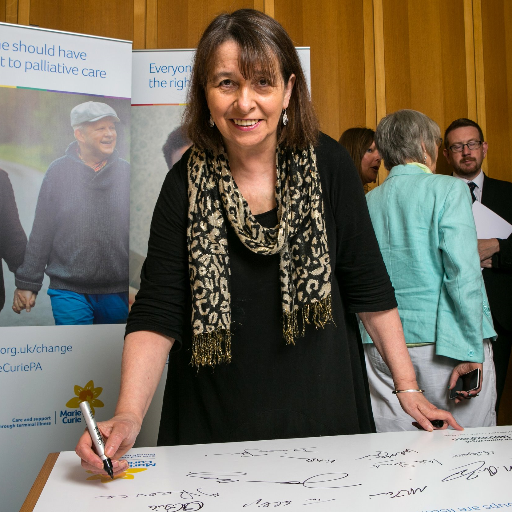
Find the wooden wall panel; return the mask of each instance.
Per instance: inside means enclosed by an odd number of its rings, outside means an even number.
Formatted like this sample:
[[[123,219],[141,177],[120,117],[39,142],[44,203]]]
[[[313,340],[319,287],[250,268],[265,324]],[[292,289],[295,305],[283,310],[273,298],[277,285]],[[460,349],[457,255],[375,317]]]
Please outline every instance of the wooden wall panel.
[[[489,150],[487,158],[487,171],[489,176],[499,179],[512,181],[512,167],[510,163],[509,153],[512,146],[512,36],[509,32],[509,26],[512,19],[512,7],[509,0],[494,0],[490,2],[481,2],[481,8],[482,14],[483,58],[485,93],[486,130],[484,134],[489,144]]]
[[[378,43],[384,47],[386,102],[384,108],[379,108],[379,113],[390,113],[402,108],[409,108],[412,103],[411,92],[410,44],[411,40],[408,16],[409,7],[408,3],[401,0],[384,0],[383,5],[383,14],[384,40]]]
[[[6,22],[6,2],[9,0],[0,0],[0,22]]]
[[[274,18],[283,26],[296,46],[306,46],[304,39],[304,27],[303,4],[303,0],[275,0]],[[310,26],[306,23],[308,27]]]
[[[365,57],[363,12],[364,4],[363,0],[356,0],[352,2],[338,2],[330,0],[320,0],[314,3],[300,0],[275,0],[275,19],[283,25],[297,46],[311,46],[312,99],[320,119],[322,130],[337,140],[345,129],[355,126],[366,126],[365,75]]]
[[[146,0],[146,29],[145,48],[150,49],[158,48],[158,0]]]
[[[17,23],[21,25],[29,25],[30,10],[30,6],[31,0],[18,0],[18,18]]]
[[[18,23],[18,0],[5,0],[3,1],[5,16],[5,22],[10,23]]]
[[[439,19],[440,27],[442,74],[443,119],[440,125],[443,134],[446,127],[455,119],[474,115],[474,97],[468,96],[468,83],[470,89],[474,90],[475,76],[474,67],[467,66],[466,52],[475,50],[471,41],[466,41],[466,16],[470,16],[470,12],[466,12],[463,1],[459,0],[451,2],[440,1],[440,15]]]
[[[364,11],[364,2],[340,2],[340,8],[338,12],[339,28],[337,49],[338,55],[337,81],[339,85],[338,95],[340,99],[338,111],[338,138],[345,129],[355,126],[365,126],[367,121],[366,114],[366,91],[365,70],[365,42]]]
[[[134,23],[133,32],[133,49],[144,49],[146,46],[146,0],[134,0],[134,18],[133,25]]]
[[[468,80],[475,81],[471,69],[469,75],[466,68],[465,21],[464,0],[452,0],[448,2],[441,0],[384,0],[383,5],[384,46],[386,99],[385,110],[387,114],[403,108],[410,108],[421,111],[436,121],[443,132],[447,125],[457,117],[468,117]],[[443,158],[438,158],[438,173],[451,173]]]
[[[30,0],[30,24],[41,27],[107,37],[129,40],[133,40],[134,24],[134,0],[113,1],[95,0],[76,0],[72,1],[66,0]]]
[[[158,0],[158,48],[195,48],[203,31],[216,15],[225,12],[230,12],[242,8],[255,8],[255,0]]]
[[[365,125],[370,128],[375,129],[377,117],[376,102],[376,96],[377,92],[376,87],[375,47],[375,35],[374,12],[373,0],[363,0],[363,17],[364,39],[364,65],[365,87]]]
[[[468,78],[467,85],[468,113],[468,118],[476,120],[477,118],[477,105],[476,82],[475,48],[474,41],[474,27],[473,4],[473,0],[464,0],[465,41],[466,51],[466,73]]]

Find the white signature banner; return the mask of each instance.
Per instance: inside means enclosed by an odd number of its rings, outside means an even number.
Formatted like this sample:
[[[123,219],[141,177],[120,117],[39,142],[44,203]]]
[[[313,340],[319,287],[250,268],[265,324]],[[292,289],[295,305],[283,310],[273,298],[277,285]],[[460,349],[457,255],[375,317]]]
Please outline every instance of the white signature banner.
[[[512,427],[491,427],[463,431],[407,432],[187,446],[132,449],[125,457],[131,467],[115,480],[84,472],[75,453],[61,453],[34,511],[41,512],[63,510],[72,502],[74,511],[106,510],[110,512],[133,511],[230,511],[268,509],[330,511],[428,512],[451,512],[498,509],[512,507],[510,484],[512,476]]]

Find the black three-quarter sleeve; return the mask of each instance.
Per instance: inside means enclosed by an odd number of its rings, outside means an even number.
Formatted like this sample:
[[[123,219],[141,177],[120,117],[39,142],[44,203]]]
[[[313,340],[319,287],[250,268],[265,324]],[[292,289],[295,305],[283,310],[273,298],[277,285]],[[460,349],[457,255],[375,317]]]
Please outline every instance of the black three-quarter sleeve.
[[[330,245],[334,244],[336,253],[334,267],[335,274],[348,310],[353,313],[389,310],[397,306],[393,288],[384,264],[369,215],[362,185],[354,165],[347,151],[335,141],[326,136],[322,136],[317,151],[318,168],[321,174],[326,208],[333,215],[335,226],[335,241],[330,241]],[[330,213],[326,211],[326,220]]]
[[[137,331],[145,330],[154,331],[173,338],[181,343],[185,323],[190,315],[189,297],[190,293],[186,232],[188,214],[187,177],[186,164],[188,159],[187,154],[167,174],[154,210],[148,244],[148,254],[141,272],[141,286],[127,321],[126,334]],[[178,348],[181,344],[175,344],[174,349]]]

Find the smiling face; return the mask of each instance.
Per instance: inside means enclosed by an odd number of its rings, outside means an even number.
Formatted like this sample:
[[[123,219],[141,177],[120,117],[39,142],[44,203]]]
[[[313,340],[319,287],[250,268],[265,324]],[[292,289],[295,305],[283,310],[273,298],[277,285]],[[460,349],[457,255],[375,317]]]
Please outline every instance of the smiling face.
[[[366,150],[361,160],[361,178],[364,184],[376,182],[377,177],[379,169],[381,162],[381,158],[379,153],[376,147],[375,142],[372,142],[371,146]]]
[[[295,76],[291,76],[285,86],[280,74],[277,78],[278,82],[271,85],[271,78],[255,72],[251,77],[244,78],[239,68],[239,61],[240,49],[234,41],[226,41],[219,46],[215,54],[215,62],[209,77],[206,92],[208,107],[214,122],[222,136],[228,155],[232,152],[237,152],[242,155],[247,152],[275,151],[277,143],[277,127],[281,117],[282,110],[287,108],[293,87]]]
[[[449,165],[453,167],[455,173],[460,176],[470,180],[476,177],[480,172],[483,160],[486,155],[488,147],[486,141],[478,148],[471,150],[466,144],[471,141],[480,141],[481,139],[477,128],[470,126],[465,126],[450,131],[446,136],[446,144],[449,149],[444,149],[444,155]],[[465,144],[461,152],[453,152],[449,147],[458,143]]]
[[[106,117],[94,122],[87,123],[81,128],[75,129],[75,137],[79,143],[81,156],[86,163],[98,163],[108,158],[113,152],[116,146],[117,134],[114,121],[112,117]]]

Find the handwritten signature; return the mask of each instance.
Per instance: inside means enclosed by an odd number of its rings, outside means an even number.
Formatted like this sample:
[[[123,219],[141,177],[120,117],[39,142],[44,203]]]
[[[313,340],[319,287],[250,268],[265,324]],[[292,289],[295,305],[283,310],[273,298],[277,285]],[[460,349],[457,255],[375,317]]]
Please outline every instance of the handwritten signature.
[[[416,467],[416,464],[435,464],[444,465],[436,459],[426,459],[424,460],[417,460],[412,463],[406,463],[408,462],[390,460],[390,461],[379,462],[372,465],[373,467],[378,468],[382,466],[398,466],[403,468],[412,467]]]
[[[363,484],[357,483],[341,485],[341,482],[350,476],[346,472],[326,473],[315,475],[302,480],[269,481],[267,480],[247,480],[247,473],[238,472],[223,474],[219,474],[208,472],[189,472],[186,476],[192,478],[199,478],[207,480],[213,480],[220,484],[233,483],[244,481],[250,483],[270,483],[282,485],[299,485],[308,488],[341,488],[359,486]]]
[[[195,512],[202,509],[204,505],[202,502],[196,501],[188,503],[180,503],[168,504],[160,505],[148,506],[149,510],[157,511],[162,510],[172,512]]]
[[[391,498],[400,498],[417,494],[418,493],[422,493],[428,487],[426,486],[422,487],[406,489],[406,490],[402,489],[398,491],[391,491],[369,495],[370,498],[381,496],[387,496]]]
[[[293,503],[291,500],[273,501],[267,501],[261,498],[260,498],[251,503],[244,504],[243,507],[274,508],[291,505]],[[301,505],[314,505],[320,503],[324,503],[337,500],[333,499],[329,499],[311,498],[305,500]],[[298,502],[294,502],[295,504]]]
[[[454,458],[460,457],[473,456],[479,456],[490,455],[494,455],[494,451],[481,451],[477,452],[471,452],[453,455]]]
[[[405,455],[409,453],[419,453],[415,450],[409,449],[405,449],[403,450],[398,452],[390,453],[386,451],[382,451],[380,450],[373,454],[366,455],[355,460],[361,460],[366,458],[371,459],[381,459],[392,458],[396,457],[400,455]]]
[[[281,456],[281,457],[290,459],[294,459],[303,460],[309,463],[315,463],[313,462],[324,463],[335,463],[337,459],[323,459],[312,457],[295,457],[291,456],[289,457]]]
[[[492,477],[498,473],[498,468],[492,465],[486,466],[486,461],[475,461],[475,462],[460,466],[454,469],[455,472],[448,476],[442,479],[442,482],[446,482],[462,478],[464,478],[467,480],[472,480],[478,478],[482,474],[487,474]],[[505,470],[509,471],[511,470],[504,466]]]
[[[215,498],[220,496],[219,493],[206,493],[199,488],[194,491],[189,491],[185,490],[177,491],[159,491],[148,493],[138,493],[134,495],[121,494],[117,495],[104,495],[96,496],[96,498],[111,499],[126,499],[130,498],[153,497],[167,496],[172,495],[176,495],[179,499],[184,500],[193,500],[198,497],[202,497],[206,496]]]
[[[306,454],[315,453],[316,447],[310,448],[279,449],[269,450],[265,450],[253,448],[254,449],[245,449],[239,452],[217,453],[212,456],[238,456],[242,458],[262,457],[263,456],[276,455],[281,458],[285,458],[301,460],[310,463],[314,462],[323,463],[332,463],[336,462],[336,459],[325,459],[309,456],[298,456],[298,454]]]
[[[212,456],[239,456],[243,458],[252,457],[258,457],[271,455],[276,454],[283,456],[282,454],[294,453],[298,452],[305,453],[312,453],[316,450],[315,446],[310,448],[279,449],[265,450],[255,448],[251,449],[252,448],[244,449],[240,452],[236,452],[220,453],[212,454]]]

